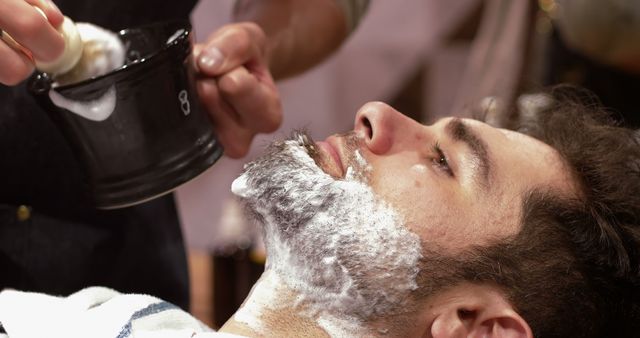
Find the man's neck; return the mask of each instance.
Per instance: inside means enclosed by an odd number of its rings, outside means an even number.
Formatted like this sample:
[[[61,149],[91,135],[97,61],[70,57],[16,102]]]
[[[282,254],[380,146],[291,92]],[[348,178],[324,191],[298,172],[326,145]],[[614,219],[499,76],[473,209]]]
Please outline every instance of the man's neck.
[[[223,326],[219,331],[248,337],[265,336],[286,336],[327,337],[327,333],[318,324],[314,319],[304,315],[300,306],[295,304],[296,294],[285,286],[280,283],[278,278],[272,272],[266,271],[252,289],[250,294],[238,310]]]

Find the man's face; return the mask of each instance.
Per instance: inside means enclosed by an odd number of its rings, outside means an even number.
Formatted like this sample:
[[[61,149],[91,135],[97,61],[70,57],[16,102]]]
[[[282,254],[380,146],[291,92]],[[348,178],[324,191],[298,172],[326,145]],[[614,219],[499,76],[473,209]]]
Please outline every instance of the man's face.
[[[549,146],[521,134],[497,129],[473,120],[444,119],[431,126],[421,125],[380,102],[366,105],[358,112],[354,132],[330,137],[326,141],[314,143],[302,137],[272,146],[266,155],[247,166],[244,174],[234,182],[232,189],[244,202],[263,226],[267,251],[267,271],[278,277],[276,284],[284,283],[301,296],[297,303],[311,304],[313,316],[328,324],[325,329],[339,327],[345,334],[344,322],[357,322],[399,313],[407,306],[410,293],[418,288],[416,278],[427,257],[424,253],[452,254],[472,245],[485,245],[514,234],[519,230],[520,209],[526,193],[534,188],[570,191],[569,176],[559,155]]]
[[[517,233],[523,199],[528,191],[535,188],[569,194],[572,190],[570,175],[557,151],[544,143],[520,133],[496,128],[474,120],[449,118],[442,119],[430,126],[420,124],[382,103],[371,103],[362,107],[357,115],[354,131],[360,141],[358,151],[369,165],[368,181],[375,193],[403,215],[406,227],[420,236],[427,249],[455,252],[471,245],[484,245]],[[347,136],[335,135],[317,144],[320,150],[320,166],[333,177],[343,177],[349,166],[356,161],[351,147],[346,146]]]

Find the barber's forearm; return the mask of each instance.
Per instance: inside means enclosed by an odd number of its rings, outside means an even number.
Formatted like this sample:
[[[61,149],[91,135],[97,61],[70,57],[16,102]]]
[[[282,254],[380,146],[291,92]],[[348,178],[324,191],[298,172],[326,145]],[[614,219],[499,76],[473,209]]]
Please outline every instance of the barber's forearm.
[[[238,0],[233,18],[237,21],[251,21],[257,23],[264,31],[267,36],[267,52],[270,69],[274,78],[278,79],[297,74],[315,65],[320,62],[340,46],[348,34],[346,19],[339,5],[333,0]]]

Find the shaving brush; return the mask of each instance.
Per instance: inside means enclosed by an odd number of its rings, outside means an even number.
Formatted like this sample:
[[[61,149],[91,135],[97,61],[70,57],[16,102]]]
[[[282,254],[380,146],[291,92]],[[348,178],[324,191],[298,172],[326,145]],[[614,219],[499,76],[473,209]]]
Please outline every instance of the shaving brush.
[[[63,22],[57,30],[63,36],[65,43],[65,48],[61,55],[55,60],[48,62],[38,60],[34,60],[36,69],[40,71],[54,75],[65,73],[71,70],[81,58],[83,50],[83,42],[74,22],[65,15]],[[31,53],[12,38],[8,33],[0,31],[2,40],[15,49],[20,50],[31,58]],[[33,7],[46,19],[46,15],[39,7]]]
[[[55,85],[63,85],[73,83],[104,74],[119,67],[124,64],[124,47],[117,34],[88,23],[75,23],[69,18],[65,16],[63,22],[58,29],[65,41],[65,49],[57,59],[50,62],[45,62],[38,60],[34,60],[35,68],[41,72],[48,73],[55,82]],[[21,46],[8,34],[4,33],[1,38],[15,48],[22,50],[29,55],[31,54]],[[46,18],[45,14],[39,7],[34,7],[42,15]]]
[[[103,75],[122,66],[125,61],[125,47],[117,34],[97,26],[87,23],[77,23],[76,28],[82,39],[83,48],[81,50],[80,56],[75,63],[72,68],[65,72],[54,75],[53,78],[58,85],[64,85]]]
[[[65,41],[65,48],[61,55],[56,59],[50,62],[46,62],[35,60],[35,66],[39,71],[55,75],[67,73],[76,65],[82,56],[83,52],[83,42],[74,22],[72,20],[65,16],[63,22],[58,29]],[[36,7],[43,16],[44,14],[41,10]]]

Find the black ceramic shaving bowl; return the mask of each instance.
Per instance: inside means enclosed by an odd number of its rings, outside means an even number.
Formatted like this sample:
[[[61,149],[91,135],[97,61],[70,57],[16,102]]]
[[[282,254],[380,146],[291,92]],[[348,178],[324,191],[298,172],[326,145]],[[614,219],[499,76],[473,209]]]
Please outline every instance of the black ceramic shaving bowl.
[[[101,208],[119,208],[139,203],[167,193],[206,170],[221,156],[223,150],[217,141],[210,121],[198,98],[195,83],[195,74],[191,59],[193,36],[190,23],[181,21],[160,23],[142,27],[123,30],[117,33],[126,47],[126,61],[124,66],[104,75],[68,85],[58,86],[45,74],[35,74],[29,81],[29,90],[63,133],[85,169],[96,207]],[[82,107],[80,110],[90,113],[102,109],[102,117],[90,119],[75,113],[79,108],[59,103],[59,97]]]

